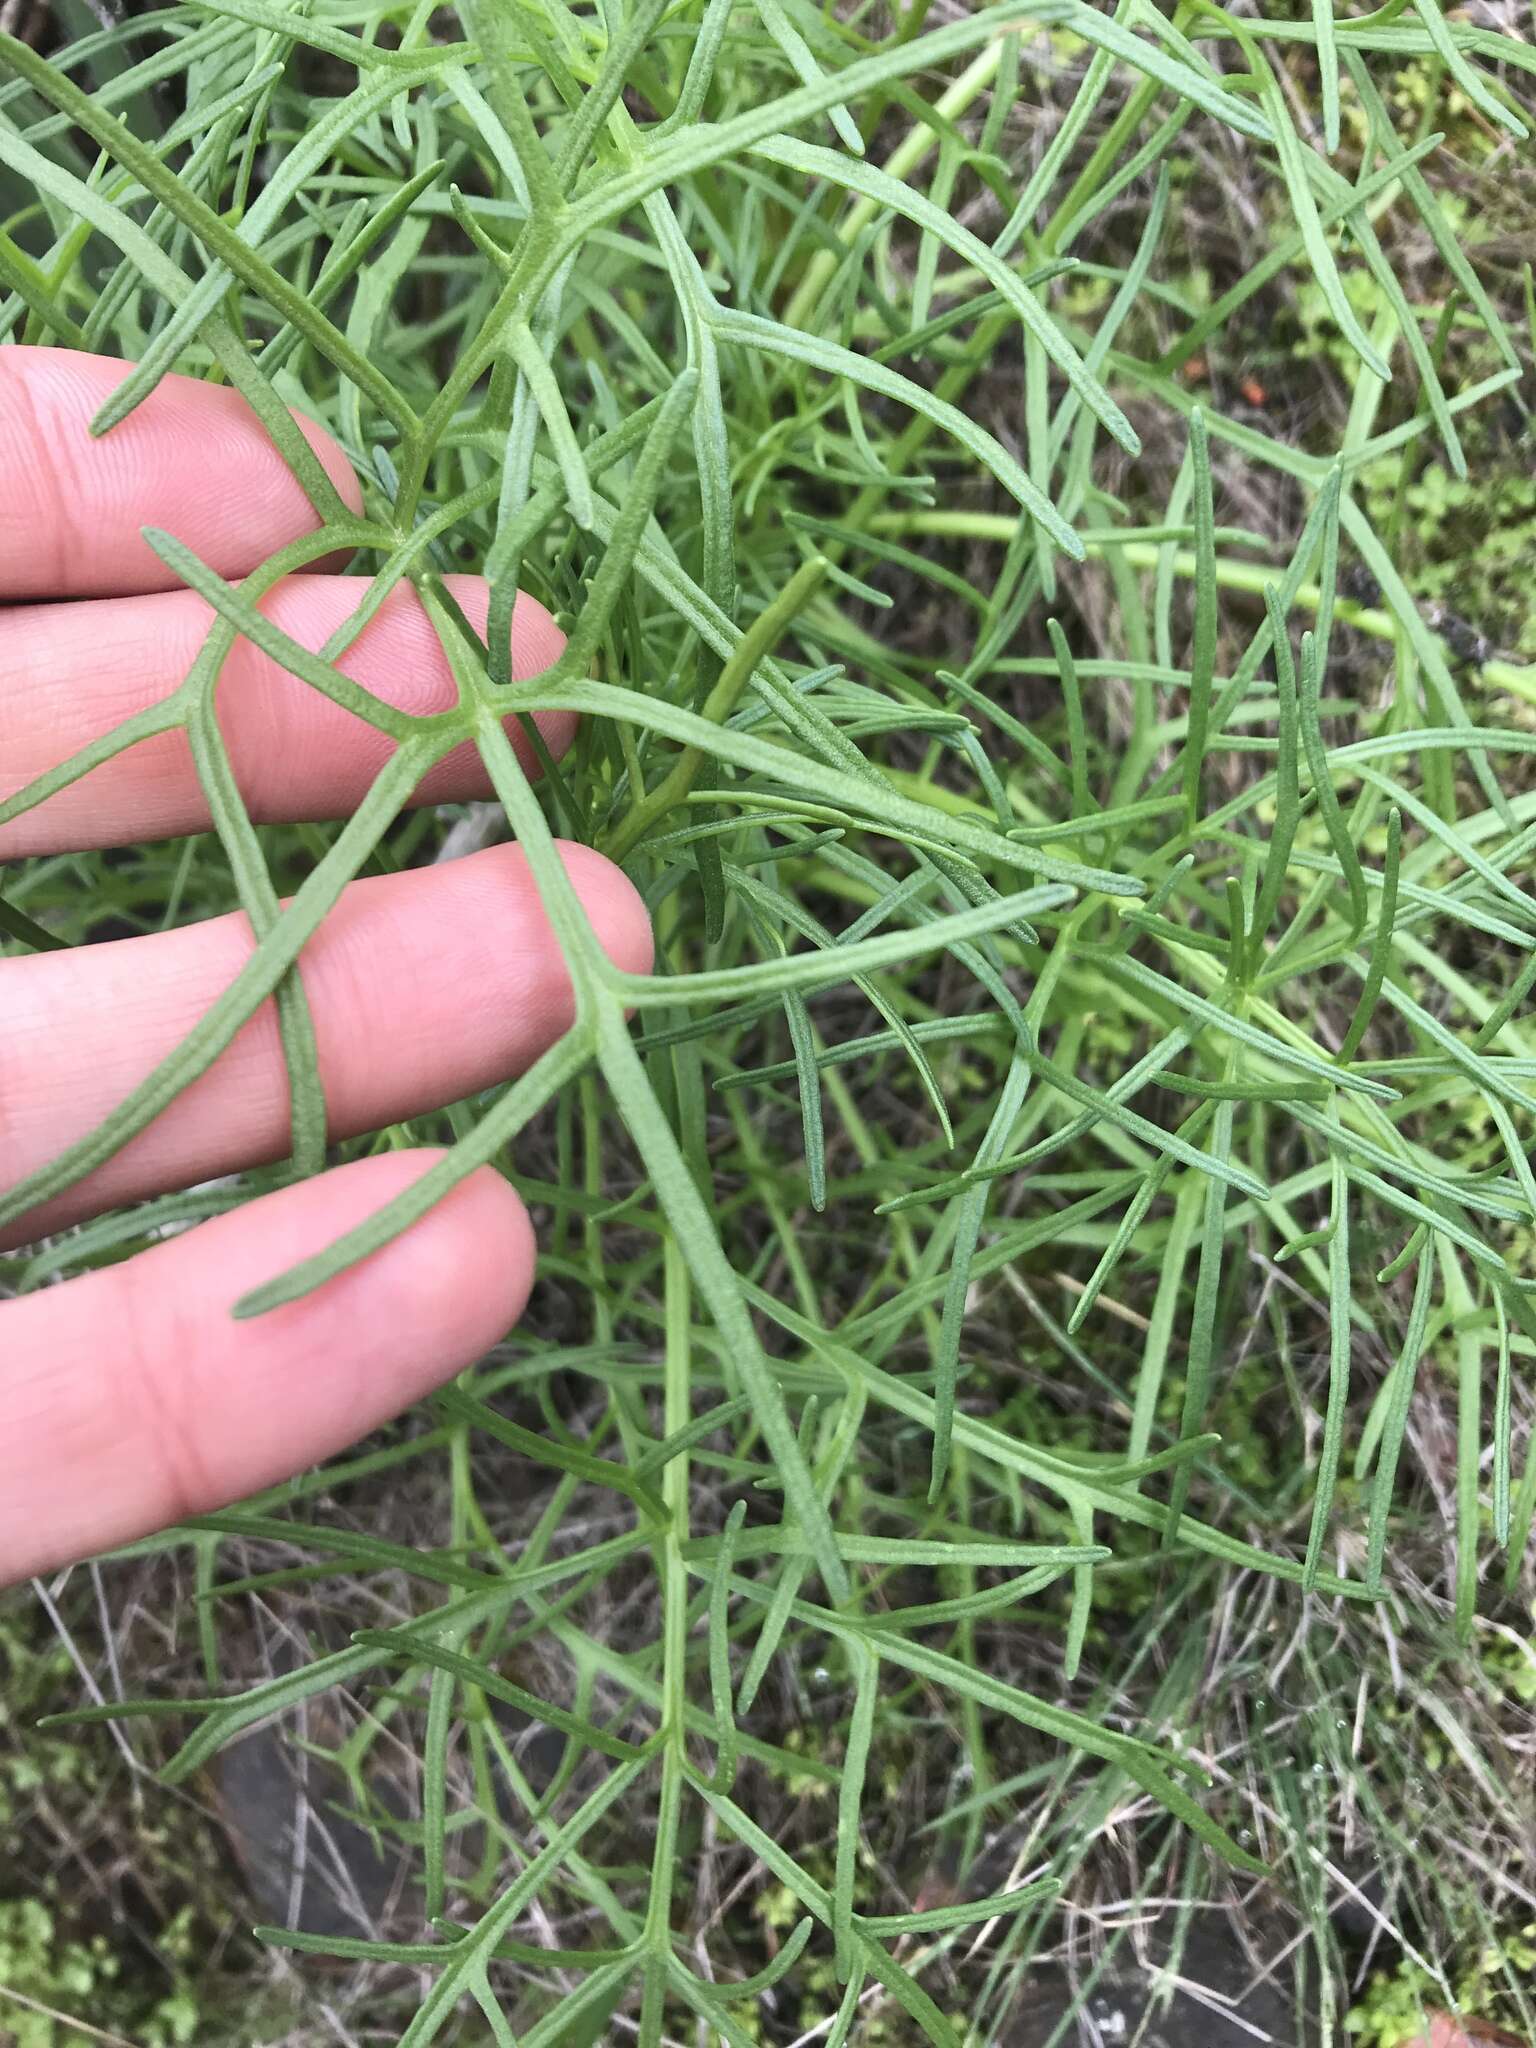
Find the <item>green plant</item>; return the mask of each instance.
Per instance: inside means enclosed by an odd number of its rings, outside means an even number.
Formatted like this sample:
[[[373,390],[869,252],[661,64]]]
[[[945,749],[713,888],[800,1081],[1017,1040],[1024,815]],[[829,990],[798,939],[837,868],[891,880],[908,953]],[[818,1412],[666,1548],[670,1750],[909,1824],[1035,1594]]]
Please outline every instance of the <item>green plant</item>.
[[[1347,2032],[1366,2048],[1400,2048],[1424,2039],[1427,2024],[1425,2007],[1437,2004],[1441,1990],[1429,1973],[1411,1962],[1403,1962],[1393,1972],[1376,1972],[1367,1988],[1367,1996],[1347,2014]],[[1483,1951],[1456,1987],[1455,2012],[1471,2019],[1497,2012],[1498,1977],[1509,1969],[1529,1978],[1536,1956],[1527,1930],[1508,1939],[1501,1948]]]
[[[1359,478],[1428,449],[1464,476],[1463,421],[1520,379],[1518,340],[1444,216],[1431,132],[1400,138],[1382,84],[1409,63],[1506,132],[1530,50],[1421,1],[1348,21],[1007,0],[942,23],[769,4],[418,7],[197,0],[40,54],[3,38],[4,331],[137,360],[105,432],[173,366],[227,378],[264,419],[324,523],[233,590],[165,534],[153,544],[218,619],[177,697],[0,804],[5,821],[148,732],[182,723],[202,748],[222,861],[197,859],[200,908],[228,881],[261,943],[172,1059],[89,1137],[0,1199],[9,1221],[112,1156],[277,993],[294,1089],[293,1173],[318,1165],[326,1128],[294,960],[352,875],[421,845],[399,806],[434,759],[474,743],[570,957],[577,1023],[523,1080],[448,1115],[449,1155],[398,1203],[242,1305],[256,1315],[323,1283],[519,1139],[549,1166],[520,1180],[549,1218],[550,1271],[580,1291],[579,1331],[527,1337],[442,1397],[430,1425],[162,1541],[196,1550],[211,1687],[167,1773],[184,1780],[251,1723],[341,1685],[382,1687],[332,1750],[361,1802],[386,1728],[419,1740],[422,1917],[416,1941],[271,1938],[431,1975],[403,2043],[420,2048],[475,2008],[497,2044],[594,2041],[622,2008],[646,2048],[687,2020],[736,2042],[806,1961],[824,2039],[991,2039],[1081,1847],[1128,1796],[1148,1805],[1146,1886],[1206,1849],[1262,1871],[1242,1789],[1177,1717],[1177,1673],[1131,1729],[1095,1616],[1178,1553],[1198,1601],[1219,1567],[1348,1604],[1384,1596],[1394,1493],[1416,1379],[1448,1370],[1457,1394],[1455,1626],[1477,1619],[1487,1447],[1494,1536],[1519,1568],[1536,1503],[1536,1459],[1518,1468],[1516,1363],[1532,1353],[1530,1079],[1532,733],[1500,710],[1528,678],[1490,662],[1478,711],[1402,579]],[[218,669],[239,634],[392,740],[393,759],[279,909],[278,858],[218,769]],[[1313,284],[1348,372],[1343,429],[1312,444],[1193,402],[1188,382],[1277,273]],[[942,1833],[969,1874],[989,1810],[1028,1799],[1053,1817],[987,1893],[925,1907],[892,1897],[861,1856],[890,1796],[880,1773],[926,1701],[940,1701],[954,1798]],[[1260,1512],[1212,1434],[1262,1260],[1274,1356],[1327,1361],[1304,1486]],[[1174,155],[1193,138],[1258,161],[1284,224],[1265,259],[1205,303],[1163,277]],[[263,1683],[225,1690],[216,1612],[295,1574],[406,1584],[404,1617]],[[371,700],[334,662],[398,581],[413,583],[454,665],[458,708],[420,721]],[[788,1938],[739,1982],[707,1972],[683,1876],[719,1845],[797,1903]],[[588,928],[554,849],[556,829],[625,859],[656,916],[658,973],[619,974]],[[316,1496],[428,1459],[447,1471],[447,1537],[413,1547],[320,1515]],[[164,854],[125,884],[40,860],[9,887],[18,926],[73,938],[117,889],[153,913],[167,898]],[[360,609],[317,657],[256,609],[277,578],[340,546],[356,555]],[[1402,288],[1387,239],[1400,221],[1430,238],[1487,361],[1467,377]],[[755,1732],[765,1686],[827,1671],[842,1738],[832,1750]],[[532,683],[509,681],[509,606],[520,583],[562,617],[567,653]],[[153,1203],[17,1265],[21,1286],[138,1243],[172,1211]],[[1014,1384],[1021,1348],[1056,1381],[1109,1391],[1113,1424],[1060,1430]],[[557,708],[583,714],[576,749],[530,785],[502,722]],[[365,512],[349,515],[290,424],[289,398],[324,417],[364,478]],[[1219,516],[1234,478],[1282,483],[1300,513],[1285,549]],[[1075,67],[1071,107],[1032,166],[1012,132],[1046,63]],[[823,1876],[762,1817],[809,1785],[833,1856]],[[942,606],[943,646],[881,632],[891,577]],[[1390,647],[1394,679],[1377,705],[1333,689],[1340,648]],[[563,1739],[551,1782],[535,1784],[506,1735],[508,1712]],[[1054,1651],[1033,1688],[996,1670],[1022,1616]],[[442,581],[464,567],[492,584],[483,642]],[[546,1477],[530,1518],[503,1497],[510,1452]],[[1001,1341],[973,1334],[994,1290],[1013,1304]],[[1390,1357],[1357,1430],[1360,1357]],[[1341,594],[1341,559],[1370,573],[1379,602]],[[1114,616],[1112,649],[1086,647],[1090,602]],[[1305,1841],[1302,1792],[1269,1825]],[[968,1976],[959,1951],[983,1923],[995,1938]],[[1324,147],[1297,123],[1315,76]]]
[[[134,2027],[143,2048],[178,2048],[197,2037],[206,2020],[190,1978],[180,1979],[169,1992],[142,1999],[117,1984],[122,1964],[104,1932],[82,1939],[62,1933],[50,1908],[36,1898],[0,1902],[0,2019],[6,2041],[16,2048],[62,2048],[71,2036],[79,2038],[70,2016],[90,2012],[98,2025],[109,2020]]]

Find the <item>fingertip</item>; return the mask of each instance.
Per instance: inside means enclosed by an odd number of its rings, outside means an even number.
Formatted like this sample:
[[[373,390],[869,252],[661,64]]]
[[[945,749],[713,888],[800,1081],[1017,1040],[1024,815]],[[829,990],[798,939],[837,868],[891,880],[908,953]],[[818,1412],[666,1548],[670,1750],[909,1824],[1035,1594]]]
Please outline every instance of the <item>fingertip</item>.
[[[512,652],[512,676],[517,682],[532,680],[554,665],[565,650],[566,638],[549,611],[540,601],[525,592],[519,592],[515,605]]]
[[[563,652],[567,641],[548,609],[537,599],[522,591],[516,592],[511,629],[511,677],[518,682],[532,680],[554,664]],[[489,585],[484,577],[462,573],[445,575],[444,584],[471,626],[483,639],[486,635],[489,615]]]
[[[327,429],[303,412],[293,409],[296,422],[335,488],[353,515],[362,515],[363,497],[360,484],[349,459],[339,444]]]
[[[142,537],[145,527],[163,527],[188,545],[220,576],[245,576],[281,545],[315,529],[315,510],[247,400],[234,387],[176,373],[166,374],[106,433],[94,435],[91,426],[134,368],[120,359],[74,350],[20,345],[0,351],[0,461],[9,486],[0,496],[0,594],[9,599],[125,596],[174,589],[177,581]],[[362,496],[346,456],[326,429],[295,414],[301,430],[347,505],[360,511]]]
[[[520,1196],[495,1169],[482,1165],[456,1184],[407,1229],[309,1294],[243,1325],[275,1341],[323,1352],[339,1326],[371,1333],[376,1363],[373,1396],[396,1400],[394,1411],[487,1351],[521,1315],[531,1289],[536,1250],[531,1222]],[[447,1156],[445,1148],[422,1146],[375,1154],[263,1198],[196,1234],[207,1254],[197,1283],[211,1314],[227,1313],[243,1297],[326,1247],[403,1195]],[[153,1283],[162,1251],[129,1268]],[[387,1382],[400,1375],[396,1396],[388,1395]]]
[[[578,713],[563,710],[539,711],[535,716],[535,722],[553,760],[558,761],[567,753],[574,741],[579,723]]]
[[[351,1445],[484,1356],[521,1314],[532,1282],[535,1240],[516,1191],[487,1166],[474,1171],[399,1235],[294,1301],[246,1319],[230,1314],[241,1297],[329,1247],[407,1190],[445,1156],[442,1151],[413,1150],[373,1156],[268,1195],[128,1260],[0,1306],[7,1370],[0,1382],[0,1582],[35,1573],[249,1495]]]
[[[516,593],[511,630],[511,677],[514,682],[527,682],[543,674],[559,660],[567,640],[546,606],[524,591]],[[450,573],[443,582],[475,632],[485,638],[489,611],[489,586],[482,576]],[[551,758],[559,760],[572,744],[580,720],[576,712],[541,710],[534,714],[534,721]],[[505,729],[517,748],[526,770],[535,770],[523,738],[522,721],[515,713],[504,721]]]
[[[488,1165],[474,1169],[401,1234],[320,1289],[273,1314],[303,1322],[307,1314],[328,1320],[345,1307],[343,1296],[356,1290],[366,1320],[390,1335],[385,1350],[409,1380],[398,1390],[400,1407],[482,1355],[521,1317],[532,1285],[537,1250],[532,1225],[522,1199],[503,1176]],[[442,1147],[412,1147],[346,1165],[271,1200],[272,1251],[291,1230],[292,1251],[274,1263],[269,1278],[303,1257],[399,1197],[448,1156]],[[276,1202],[285,1199],[293,1205],[287,1215],[277,1213]]]
[[[566,637],[544,605],[526,593],[519,592],[514,615],[512,650],[512,672],[514,681],[524,682],[533,680],[555,665],[565,651]],[[533,717],[552,759],[561,759],[572,745],[579,723],[579,714],[564,710],[539,710]],[[518,726],[518,719],[509,722],[509,730]]]
[[[410,1232],[396,1242],[401,1257],[406,1263],[405,1282],[417,1295],[413,1307],[427,1327],[454,1327],[465,1364],[491,1349],[522,1316],[532,1287],[536,1258],[536,1239],[526,1205],[504,1176],[488,1165],[476,1168]],[[422,1161],[422,1173],[444,1154],[423,1149],[405,1156]]]
[[[614,966],[622,972],[639,975],[649,974],[654,961],[654,936],[650,916],[639,890],[624,871],[596,849],[578,842],[560,842],[561,855],[603,949]]]

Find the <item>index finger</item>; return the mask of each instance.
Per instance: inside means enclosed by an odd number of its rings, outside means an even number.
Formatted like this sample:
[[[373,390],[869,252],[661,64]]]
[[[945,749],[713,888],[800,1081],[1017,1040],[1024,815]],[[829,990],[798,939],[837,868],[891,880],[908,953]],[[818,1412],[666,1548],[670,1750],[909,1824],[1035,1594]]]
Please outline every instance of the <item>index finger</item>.
[[[285,543],[319,527],[315,511],[245,400],[230,388],[168,374],[130,415],[97,439],[89,423],[133,367],[115,359],[62,349],[18,346],[0,349],[0,528],[0,599],[115,596],[176,589],[176,578],[141,537],[142,527],[160,527],[182,540],[227,579],[244,577]],[[361,493],[346,456],[324,428],[296,413],[297,423],[347,504],[360,510]]]

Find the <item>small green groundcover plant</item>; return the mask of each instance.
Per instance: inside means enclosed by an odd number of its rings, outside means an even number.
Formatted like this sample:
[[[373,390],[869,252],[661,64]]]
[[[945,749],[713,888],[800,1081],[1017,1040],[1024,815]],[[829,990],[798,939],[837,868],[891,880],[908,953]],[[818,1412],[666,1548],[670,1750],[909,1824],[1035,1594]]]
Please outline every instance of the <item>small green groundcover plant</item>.
[[[327,1134],[295,959],[354,875],[427,855],[439,820],[401,807],[434,760],[473,742],[571,962],[576,1022],[522,1079],[448,1113],[446,1158],[388,1208],[240,1305],[257,1316],[369,1254],[485,1161],[511,1172],[540,1211],[558,1308],[380,1448],[160,1541],[196,1557],[206,1693],[107,1708],[191,1729],[165,1770],[184,1781],[254,1723],[330,1697],[343,1729],[327,1750],[359,1802],[402,1740],[417,1759],[413,1813],[371,1809],[420,1858],[413,1927],[360,1938],[265,1931],[417,1988],[399,2036],[555,2048],[603,2039],[1003,2041],[1022,1962],[1045,1942],[1087,1843],[1135,1820],[1142,1886],[1307,1863],[1308,1799],[1294,1785],[1267,1804],[1136,1678],[1114,1620],[1138,1600],[1190,1632],[1235,1579],[1346,1621],[1389,1594],[1394,1492],[1417,1377],[1449,1370],[1457,1407],[1451,1619],[1470,1634],[1488,1540],[1520,1560],[1536,1503],[1517,1368],[1534,1348],[1536,1046],[1521,1011],[1536,972],[1529,677],[1457,664],[1397,567],[1404,494],[1428,463],[1465,478],[1467,436],[1517,386],[1525,340],[1465,253],[1439,191],[1446,128],[1475,156],[1511,146],[1536,51],[1423,0],[1366,13],[1066,0],[818,9],[801,0],[188,1],[32,45],[0,35],[0,334],[137,363],[96,425],[107,434],[173,369],[231,383],[265,421],[321,522],[236,588],[163,533],[149,539],[214,616],[182,689],[0,805],[8,820],[152,731],[185,726],[205,764],[215,836],[120,867],[37,860],[9,879],[11,928],[70,937],[131,896],[134,918],[243,905],[261,942],[174,1055],[92,1134],[0,1198],[13,1219],[121,1148],[276,995],[292,1077],[294,1176],[319,1167]],[[241,635],[394,745],[356,814],[327,833],[258,832],[219,763],[219,669]],[[1236,397],[1246,317],[1275,282],[1318,295],[1339,406],[1276,425]],[[223,1676],[241,1603],[377,1578],[397,1588],[390,1619],[247,1685]],[[1304,1484],[1268,1527],[1206,1425],[1238,1367],[1288,1386],[1306,1366]],[[376,702],[334,664],[397,583],[413,584],[452,662],[458,708],[423,720]],[[644,888],[659,938],[654,975],[619,973],[589,930],[554,848],[557,833],[604,847]],[[1217,293],[1182,238],[1195,187],[1237,165],[1257,202],[1256,257]],[[93,1224],[12,1267],[29,1287],[271,1183],[260,1176]],[[344,549],[359,608],[317,655],[257,609],[276,579]],[[951,1879],[926,1903],[885,1861],[921,1727]],[[379,1473],[439,1475],[441,1528],[420,1542],[333,1510]],[[511,680],[510,600],[522,586],[555,610],[569,644],[544,676]],[[731,1890],[787,1902],[755,1973],[710,1951]],[[575,748],[530,783],[503,723],[555,708],[582,714]],[[290,403],[323,417],[364,479],[365,510],[349,512],[290,423]],[[1407,296],[1395,245],[1408,232],[1429,252],[1432,302]],[[490,579],[483,639],[450,597],[450,569]],[[1223,518],[1232,495],[1279,504],[1284,542]],[[555,1740],[541,1776],[509,1732],[533,1723]]]

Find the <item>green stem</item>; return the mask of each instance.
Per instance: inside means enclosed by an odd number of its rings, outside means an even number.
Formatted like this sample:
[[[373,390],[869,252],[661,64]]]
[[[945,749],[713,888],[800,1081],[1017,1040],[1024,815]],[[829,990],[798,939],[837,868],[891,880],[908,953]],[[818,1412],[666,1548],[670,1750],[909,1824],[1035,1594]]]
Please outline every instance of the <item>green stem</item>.
[[[803,563],[774,602],[762,612],[729,656],[701,712],[712,725],[722,726],[731,715],[753,672],[807,602],[827,573],[828,562],[820,555]],[[699,745],[685,745],[664,780],[635,803],[621,823],[602,842],[602,849],[614,863],[622,863],[647,834],[688,796],[706,756]]]
[[[1011,542],[1022,522],[1009,514],[937,511],[917,511],[878,515],[867,522],[874,533],[919,534]],[[1395,614],[1337,597],[1332,608],[1336,619],[1370,636],[1393,641],[1401,629]],[[1484,683],[1536,703],[1536,665],[1523,666],[1494,658],[1480,666]],[[1260,597],[1276,575],[1272,567],[1217,558],[1215,574],[1218,585]],[[1117,554],[1135,568],[1154,569],[1163,560],[1160,548],[1142,541],[1106,541],[1081,533],[1089,558]],[[1171,557],[1174,573],[1189,580],[1195,578],[1199,569],[1195,552],[1180,549]],[[1295,604],[1316,613],[1323,602],[1319,585],[1303,582],[1295,592]]]
[[[655,1844],[643,1940],[649,1951],[640,2039],[659,2038],[667,1966],[671,1959],[671,1912],[677,1864],[677,1844],[686,1770],[688,1570],[683,1551],[689,1535],[690,1459],[686,1448],[671,1459],[663,1472],[662,1491],[668,1515],[659,1543],[662,1598],[662,1769]],[[664,1439],[686,1428],[692,1413],[691,1282],[687,1261],[671,1231],[664,1242]]]
[[[783,314],[786,326],[803,331],[811,329],[817,306],[843,259],[843,253],[855,243],[865,227],[881,212],[879,201],[862,196],[850,206],[834,230],[842,251],[821,248],[810,261]],[[935,103],[935,113],[952,122],[985,90],[995,76],[1002,58],[1004,39],[1000,35],[982,48]],[[903,182],[910,181],[915,171],[938,146],[938,130],[916,122],[883,165],[888,175]]]

